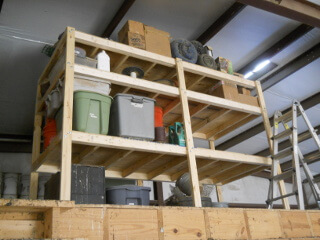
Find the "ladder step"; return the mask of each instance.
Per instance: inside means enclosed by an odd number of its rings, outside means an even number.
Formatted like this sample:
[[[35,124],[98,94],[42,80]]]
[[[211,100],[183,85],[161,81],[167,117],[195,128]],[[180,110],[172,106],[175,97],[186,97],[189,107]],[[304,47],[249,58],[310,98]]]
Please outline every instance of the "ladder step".
[[[292,134],[292,129],[290,128],[272,137],[273,140],[281,139],[289,136]]]
[[[310,132],[308,131],[304,133],[303,133],[298,136],[298,142],[301,142],[311,138],[312,136]],[[314,130],[317,132],[317,129]]]
[[[273,177],[273,180],[277,181],[280,180],[286,179],[292,176],[293,170],[292,168],[291,170],[289,170],[280,174],[277,175]]]
[[[294,192],[291,192],[293,193],[290,193],[283,195],[280,196],[270,200],[267,202],[272,202],[285,198],[296,195],[298,193]]]
[[[279,122],[283,121],[284,123],[288,122],[292,120],[292,110],[291,110],[286,113],[282,115],[275,119],[278,121]]]
[[[291,155],[292,153],[292,147],[289,148],[285,150],[280,152],[273,156],[274,160],[279,160]]]
[[[311,154],[307,157],[304,158],[305,162],[308,164],[310,164],[315,162],[319,160],[320,158],[320,152],[316,152],[312,154]]]

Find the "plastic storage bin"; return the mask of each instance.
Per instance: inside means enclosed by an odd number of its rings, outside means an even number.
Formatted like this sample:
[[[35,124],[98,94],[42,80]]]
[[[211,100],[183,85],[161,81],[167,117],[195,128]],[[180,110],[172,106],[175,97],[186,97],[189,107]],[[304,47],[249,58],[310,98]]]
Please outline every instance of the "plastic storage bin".
[[[154,106],[155,100],[150,98],[132,95],[126,94],[117,94],[114,98],[113,103],[111,107],[110,120],[110,135],[131,138],[136,139],[149,140],[153,141],[155,137],[154,122]]]
[[[148,187],[143,187],[132,185],[123,185],[121,186],[117,186],[106,188],[106,203],[108,204],[129,205],[149,205],[150,199],[149,193],[152,189]]]
[[[109,125],[110,107],[112,102],[112,98],[101,94],[83,91],[79,91],[74,93],[73,118],[73,130],[91,133],[100,134],[108,134]],[[62,128],[62,120],[63,108],[61,108],[56,115],[56,119],[57,129],[59,132]]]

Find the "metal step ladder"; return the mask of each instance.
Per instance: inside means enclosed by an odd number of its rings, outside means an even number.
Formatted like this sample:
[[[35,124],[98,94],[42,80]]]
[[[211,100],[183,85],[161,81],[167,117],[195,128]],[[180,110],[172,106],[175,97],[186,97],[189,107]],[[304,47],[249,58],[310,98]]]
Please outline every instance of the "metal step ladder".
[[[301,115],[303,118],[308,128],[310,134],[309,137],[314,139],[317,149],[320,154],[320,141],[315,130],[312,126],[304,110],[298,101],[294,101],[290,112],[283,114],[279,111],[275,112],[274,118],[273,137],[272,136],[273,144],[273,162],[271,170],[271,175],[267,202],[268,209],[272,208],[275,201],[282,199],[282,200],[291,196],[296,196],[298,205],[301,210],[305,209],[305,208],[300,168],[301,165],[305,174],[313,195],[320,209],[320,190],[308,166],[308,159],[305,159],[298,145],[299,140],[298,140],[297,117]],[[292,182],[293,184],[292,191],[276,197],[276,186],[282,180],[292,177]],[[280,160],[289,156],[292,155],[292,167],[284,172],[281,173]],[[279,141],[287,137],[288,137],[292,145],[288,148],[280,152],[278,150]],[[285,130],[279,133],[279,124],[281,123]],[[292,123],[292,127],[288,127],[290,122]]]

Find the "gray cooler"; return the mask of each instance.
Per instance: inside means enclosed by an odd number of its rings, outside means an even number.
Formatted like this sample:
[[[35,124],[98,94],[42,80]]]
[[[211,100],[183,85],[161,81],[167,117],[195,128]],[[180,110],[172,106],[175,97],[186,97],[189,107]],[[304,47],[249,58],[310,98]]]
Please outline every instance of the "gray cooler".
[[[155,100],[147,97],[133,95],[127,94],[116,94],[113,102],[111,108],[110,117],[109,134],[113,136],[117,136],[136,139],[147,140],[153,141],[155,137],[154,126],[154,106]]]
[[[150,200],[150,196],[149,193],[152,189],[148,187],[144,187],[133,185],[123,185],[121,186],[117,186],[106,188],[106,203],[108,204],[129,205],[149,205]]]

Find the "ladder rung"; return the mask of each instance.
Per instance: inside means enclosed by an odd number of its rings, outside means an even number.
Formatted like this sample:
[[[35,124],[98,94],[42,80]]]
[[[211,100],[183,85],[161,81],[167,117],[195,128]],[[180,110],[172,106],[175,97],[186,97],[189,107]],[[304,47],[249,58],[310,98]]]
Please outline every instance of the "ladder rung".
[[[280,139],[290,136],[292,133],[292,129],[290,128],[272,137],[274,139]]]
[[[285,198],[298,194],[295,192],[291,192],[293,193],[290,193],[283,195],[280,196],[270,200],[268,200],[268,202],[272,202]]]
[[[311,138],[312,136],[310,132],[308,130],[308,132],[301,134],[300,135],[299,137],[298,135],[298,142],[301,142]],[[318,129],[315,129],[316,133]]]
[[[293,170],[292,168],[291,170],[289,170],[280,174],[277,175],[273,177],[273,180],[277,180],[275,181],[286,179],[292,176]]]
[[[275,119],[279,122],[282,122],[280,121],[286,122],[290,122],[288,121],[292,120],[292,110],[290,110],[290,111],[282,115]]]
[[[320,152],[316,152],[313,154],[309,155],[309,156],[304,158],[305,162],[309,164],[317,161],[320,159]]]
[[[291,155],[292,153],[292,148],[289,148],[285,150],[280,152],[273,156],[274,160],[279,160]]]

